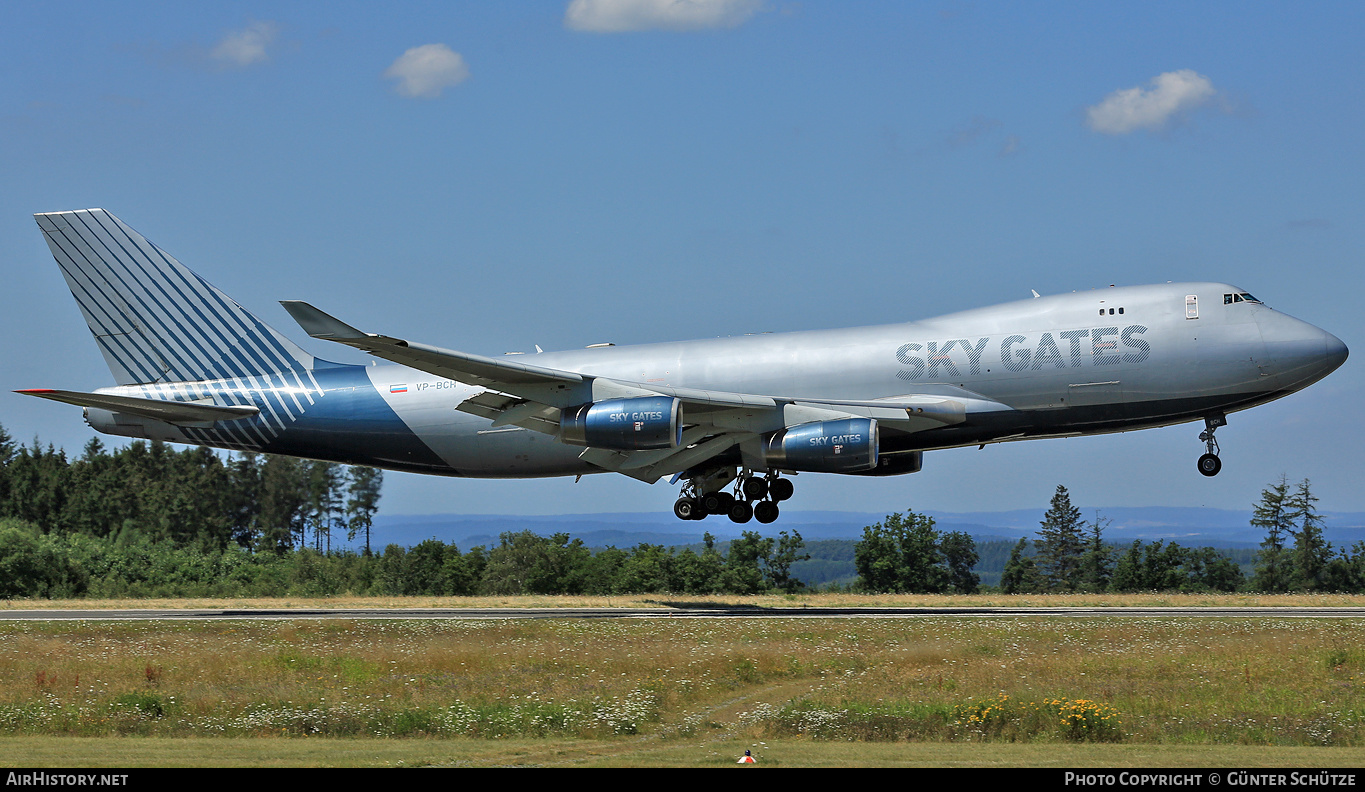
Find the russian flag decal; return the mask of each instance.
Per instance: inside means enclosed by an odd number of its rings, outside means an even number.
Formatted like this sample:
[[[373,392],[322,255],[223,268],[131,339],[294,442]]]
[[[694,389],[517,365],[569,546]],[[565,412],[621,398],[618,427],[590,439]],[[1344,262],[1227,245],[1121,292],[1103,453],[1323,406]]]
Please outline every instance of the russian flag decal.
[[[397,393],[406,393],[408,389],[407,384],[396,384],[390,386],[390,393],[396,394]]]

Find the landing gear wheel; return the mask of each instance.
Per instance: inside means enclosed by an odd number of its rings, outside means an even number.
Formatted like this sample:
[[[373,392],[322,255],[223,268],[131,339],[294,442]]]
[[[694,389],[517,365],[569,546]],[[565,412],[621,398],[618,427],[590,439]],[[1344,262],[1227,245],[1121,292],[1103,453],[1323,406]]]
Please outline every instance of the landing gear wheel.
[[[750,501],[762,500],[768,494],[768,484],[765,479],[756,477],[750,477],[743,482],[742,489],[743,495]]]
[[[1199,472],[1206,477],[1216,476],[1221,469],[1221,462],[1219,458],[1219,449],[1215,434],[1217,428],[1226,425],[1227,421],[1225,416],[1220,414],[1205,417],[1206,428],[1198,438],[1206,443],[1206,453],[1199,458],[1197,465]]]
[[[757,521],[764,524],[772,523],[779,517],[779,509],[776,503],[772,501],[763,501],[754,506],[754,516]]]
[[[701,510],[700,505],[695,499],[684,497],[676,501],[673,508],[675,514],[679,519],[686,520],[704,519],[705,512]]]
[[[735,501],[735,497],[726,492],[715,492],[702,497],[701,501],[701,505],[706,514],[711,515],[727,514]]]
[[[728,516],[732,522],[743,524],[748,522],[754,517],[754,508],[744,501],[736,500],[730,508],[728,512]]]
[[[782,479],[773,479],[769,484],[768,489],[770,497],[775,501],[784,501],[792,497],[794,493],[794,484],[788,479]]]

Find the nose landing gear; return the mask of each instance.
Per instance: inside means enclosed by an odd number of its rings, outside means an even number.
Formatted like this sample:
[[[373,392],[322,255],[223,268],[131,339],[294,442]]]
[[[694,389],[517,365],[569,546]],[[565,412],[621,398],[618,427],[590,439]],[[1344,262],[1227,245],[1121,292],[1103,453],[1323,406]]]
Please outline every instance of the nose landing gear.
[[[1202,475],[1209,477],[1217,475],[1221,469],[1221,462],[1219,458],[1219,447],[1214,435],[1217,428],[1226,425],[1226,416],[1220,415],[1206,417],[1206,428],[1198,438],[1206,443],[1206,453],[1201,456],[1197,463],[1197,468]]]

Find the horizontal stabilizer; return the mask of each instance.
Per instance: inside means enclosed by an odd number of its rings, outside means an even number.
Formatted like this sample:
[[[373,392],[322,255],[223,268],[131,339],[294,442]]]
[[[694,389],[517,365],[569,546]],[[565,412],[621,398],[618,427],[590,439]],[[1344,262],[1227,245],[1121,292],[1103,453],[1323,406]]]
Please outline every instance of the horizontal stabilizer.
[[[207,403],[160,400],[98,393],[89,393],[47,389],[27,389],[14,392],[85,407],[91,407],[153,419],[176,425],[196,425],[228,420],[248,418],[260,412],[255,406],[225,406]]]

